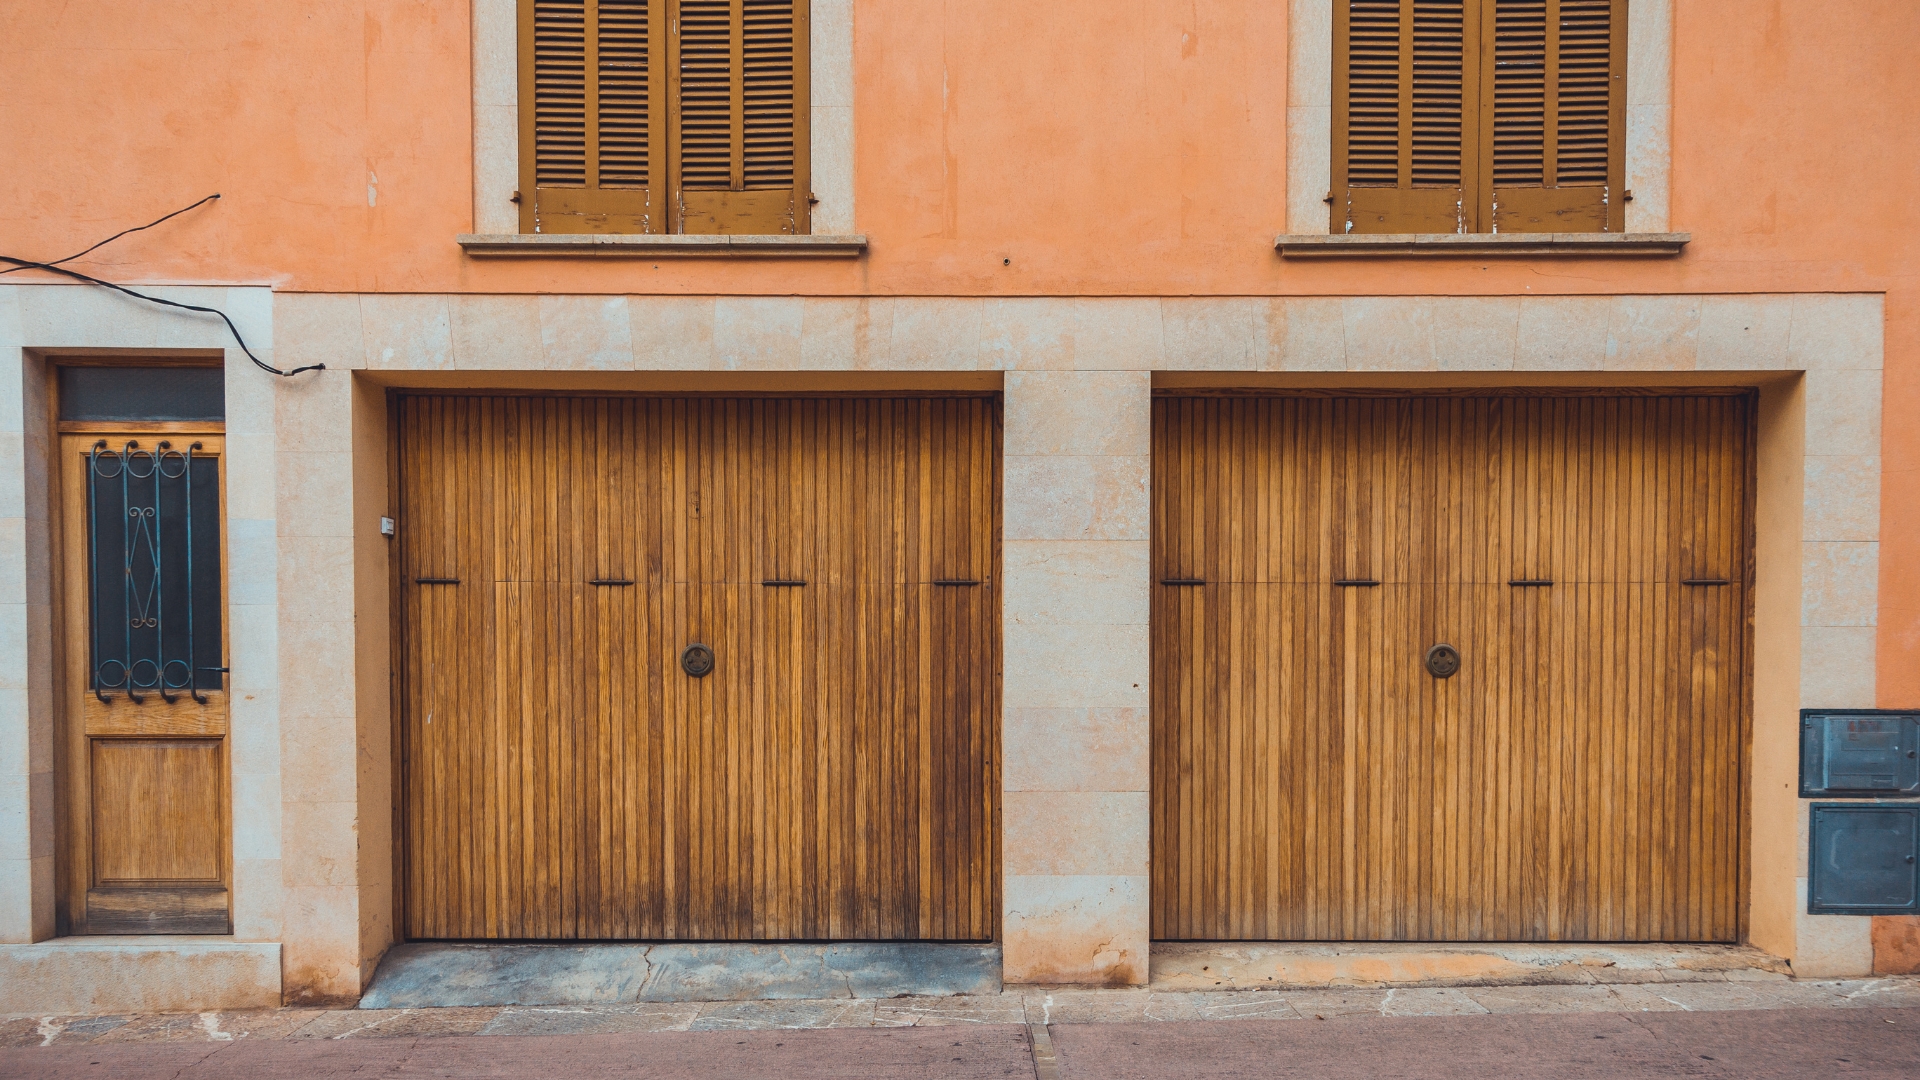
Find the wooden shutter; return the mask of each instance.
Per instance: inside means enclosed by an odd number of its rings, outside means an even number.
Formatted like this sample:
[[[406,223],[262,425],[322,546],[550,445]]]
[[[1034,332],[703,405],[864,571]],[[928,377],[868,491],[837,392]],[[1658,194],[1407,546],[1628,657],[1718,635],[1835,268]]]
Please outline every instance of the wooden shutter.
[[[674,168],[677,181],[674,198],[677,231],[704,234],[802,234],[810,231],[810,181],[808,169],[808,0],[666,0],[677,3],[675,50],[670,62],[675,105]]]
[[[1484,0],[1494,62],[1484,66],[1482,98],[1492,103],[1483,113],[1483,143],[1490,151],[1481,165],[1483,181],[1491,194],[1484,216],[1492,232],[1622,231],[1624,227],[1624,152],[1626,0]]]
[[[1476,175],[1473,166],[1477,121],[1479,42],[1478,0],[1338,0],[1335,21],[1332,232],[1339,233],[1465,232],[1472,227]]]
[[[661,180],[666,114],[657,104],[665,99],[665,0],[520,0],[521,228],[528,233],[626,233],[663,231],[668,223],[659,201],[667,187]]]
[[[1624,111],[1626,0],[1337,0],[1335,30],[1331,231],[1338,233],[1605,231],[1623,229]]]

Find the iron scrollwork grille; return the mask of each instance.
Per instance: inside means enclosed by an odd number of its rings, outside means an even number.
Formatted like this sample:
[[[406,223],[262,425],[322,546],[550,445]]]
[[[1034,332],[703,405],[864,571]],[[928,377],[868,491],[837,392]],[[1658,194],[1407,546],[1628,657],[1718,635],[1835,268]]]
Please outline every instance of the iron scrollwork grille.
[[[221,637],[220,541],[217,461],[195,453],[203,447],[197,441],[181,451],[165,440],[148,450],[131,440],[115,453],[104,438],[89,449],[87,490],[90,609],[91,689],[104,703],[112,692],[123,692],[138,705],[153,691],[170,704],[183,692],[205,705],[204,691],[224,689]]]

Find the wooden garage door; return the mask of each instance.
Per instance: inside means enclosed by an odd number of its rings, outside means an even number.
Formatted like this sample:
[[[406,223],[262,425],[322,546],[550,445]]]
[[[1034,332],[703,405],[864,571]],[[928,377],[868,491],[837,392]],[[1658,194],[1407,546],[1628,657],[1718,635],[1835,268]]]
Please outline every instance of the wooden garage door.
[[[1693,396],[1304,397],[1162,398],[1154,403],[1153,935],[1165,939],[1371,940],[1736,941],[1741,933],[1748,714],[1752,398],[1701,393]],[[1458,648],[1459,673],[1436,679],[1424,658],[1440,642]]]
[[[413,939],[990,940],[997,929],[997,404],[990,398],[845,399],[403,396],[396,398],[405,933]],[[696,678],[682,669],[682,650],[696,642],[713,650],[712,673]]]

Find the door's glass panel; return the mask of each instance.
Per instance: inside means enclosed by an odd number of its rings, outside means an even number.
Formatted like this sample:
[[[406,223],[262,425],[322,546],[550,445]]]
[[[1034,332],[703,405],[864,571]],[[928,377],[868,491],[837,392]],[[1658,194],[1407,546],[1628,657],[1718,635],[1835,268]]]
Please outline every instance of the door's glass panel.
[[[203,421],[224,419],[224,372],[218,368],[171,367],[63,367],[59,369],[59,419],[74,421]]]
[[[166,698],[222,689],[220,536],[217,463],[194,443],[128,441],[115,448],[103,439],[89,452],[86,469],[91,641],[91,688],[102,697],[119,691],[139,700],[156,691]]]

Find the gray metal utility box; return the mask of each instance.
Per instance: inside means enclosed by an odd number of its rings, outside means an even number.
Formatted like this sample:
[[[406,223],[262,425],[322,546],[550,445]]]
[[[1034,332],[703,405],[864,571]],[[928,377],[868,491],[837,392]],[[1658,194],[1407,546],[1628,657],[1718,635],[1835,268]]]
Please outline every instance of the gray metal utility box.
[[[1811,808],[1809,914],[1872,915],[1920,915],[1920,805],[1847,804],[1815,804]]]
[[[1865,796],[1885,798],[1920,796],[1920,713],[1874,710],[1803,710],[1801,714],[1801,763],[1800,794],[1802,798]]]

